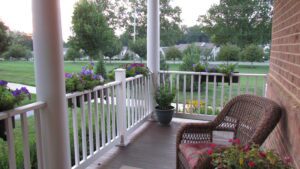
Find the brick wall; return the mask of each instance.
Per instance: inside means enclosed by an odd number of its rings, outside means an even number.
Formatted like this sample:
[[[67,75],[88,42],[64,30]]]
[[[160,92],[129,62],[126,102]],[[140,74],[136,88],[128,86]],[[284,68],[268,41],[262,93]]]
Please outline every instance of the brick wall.
[[[274,13],[272,33],[272,44],[270,66],[270,71],[268,85],[268,97],[274,100],[284,108],[284,114],[278,126],[266,142],[266,146],[269,148],[273,148],[283,155],[289,155],[293,158],[296,168],[300,169],[300,0],[275,0],[274,5]]]

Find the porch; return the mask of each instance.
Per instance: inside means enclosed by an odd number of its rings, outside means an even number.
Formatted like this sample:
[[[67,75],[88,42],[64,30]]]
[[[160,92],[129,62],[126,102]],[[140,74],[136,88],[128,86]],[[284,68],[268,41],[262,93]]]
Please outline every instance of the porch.
[[[176,109],[175,117],[203,120],[206,121],[214,119],[218,112],[230,99],[239,94],[248,93],[268,97],[280,103],[286,110],[284,117],[272,136],[272,140],[268,146],[278,148],[286,154],[291,154],[297,168],[299,168],[299,130],[299,75],[299,28],[299,20],[296,25],[293,20],[283,24],[287,19],[285,9],[294,9],[295,17],[299,16],[296,6],[300,4],[297,0],[291,0],[286,3],[281,0],[275,1],[274,38],[272,50],[270,75],[246,74],[233,74],[229,80],[230,85],[225,84],[225,74],[186,72],[171,72],[160,71],[159,64],[159,0],[148,1],[148,35],[147,42],[148,56],[147,65],[153,74],[147,77],[139,76],[126,79],[124,70],[116,71],[115,81],[98,87],[91,91],[79,92],[65,95],[64,85],[59,6],[59,1],[45,1],[33,0],[34,40],[36,63],[36,78],[38,102],[11,110],[0,114],[0,119],[5,121],[7,139],[6,143],[7,161],[10,169],[17,169],[17,162],[16,151],[20,151],[22,155],[21,165],[26,169],[34,168],[45,169],[60,168],[64,169],[71,168],[120,168],[125,165],[140,168],[175,168],[175,135],[180,123],[176,121],[172,122],[171,127],[162,127],[153,122],[148,122],[154,110],[154,102],[153,98],[154,88],[161,83],[169,83],[171,88],[176,89],[176,98],[173,104]],[[18,133],[15,131],[12,119],[16,116],[20,116]],[[21,139],[22,150],[16,150],[15,143],[17,137]],[[142,129],[141,134],[131,139],[132,134]],[[232,82],[235,75],[244,80]],[[194,108],[203,110],[199,112],[190,111]],[[29,142],[33,132],[34,143]],[[30,121],[33,121],[34,126],[29,126]],[[33,116],[28,116],[29,112],[33,112]],[[205,76],[205,84],[201,81]],[[52,65],[56,65],[54,71]],[[218,85],[217,79],[221,79]],[[212,81],[208,80],[211,75]]]

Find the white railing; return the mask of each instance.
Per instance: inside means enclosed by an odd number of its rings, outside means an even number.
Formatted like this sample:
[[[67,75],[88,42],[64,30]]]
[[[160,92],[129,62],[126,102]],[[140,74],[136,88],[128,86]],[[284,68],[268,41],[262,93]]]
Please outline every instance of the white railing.
[[[170,88],[176,92],[176,97],[174,105],[176,109],[177,115],[182,117],[183,113],[185,117],[197,118],[197,116],[189,116],[192,115],[199,115],[202,117],[199,119],[211,119],[215,116],[210,117],[205,115],[217,115],[218,113],[224,106],[229,100],[235,96],[242,94],[252,94],[261,96],[265,96],[266,88],[267,74],[255,74],[235,73],[228,76],[224,74],[218,73],[197,72],[177,71],[160,71],[159,79],[160,84],[168,84]]]
[[[101,86],[95,87],[93,91],[89,90],[83,92],[79,92],[67,94],[68,104],[71,110],[71,114],[69,116],[69,122],[72,124],[70,128],[71,138],[70,136],[71,146],[71,161],[73,165],[73,168],[86,168],[93,160],[101,155],[114,146],[119,143],[119,134],[117,130],[117,121],[118,115],[116,111],[117,102],[116,97],[116,92],[117,88],[122,84],[116,81]]]
[[[146,76],[139,75],[125,79],[125,70],[116,70],[116,81],[108,83],[102,86],[96,86],[93,90],[89,90],[67,94],[66,98],[68,105],[68,116],[70,136],[69,136],[71,152],[71,161],[73,169],[79,169],[88,167],[95,160],[112,148],[117,145],[124,146],[128,143],[127,136],[137,129],[147,118],[151,114],[152,110],[149,103],[151,94],[150,91],[150,86],[152,79],[152,75]],[[17,136],[22,138],[24,164],[22,168],[29,169],[33,167],[37,167],[41,169],[45,168],[43,153],[43,148],[41,121],[40,116],[46,104],[41,102],[35,103],[20,107],[6,112],[0,113],[0,120],[4,120],[7,136],[7,154],[8,165],[10,169],[15,169],[21,166],[16,161],[15,151],[16,153],[14,138],[19,132],[13,129],[13,125],[12,118],[19,119],[15,121],[21,124],[22,136]],[[38,166],[32,166],[34,159],[30,159],[32,150],[30,148],[28,138],[28,128],[36,132],[36,148],[33,149],[37,154]],[[32,121],[33,118],[36,126],[32,126],[27,121]],[[2,144],[0,143],[0,149]]]
[[[69,120],[72,125],[70,129],[71,135],[71,161],[74,169],[81,168],[85,168],[91,164],[93,160],[98,158],[113,147],[117,145],[126,145],[127,141],[127,136],[142,124],[146,119],[150,113],[148,98],[149,96],[149,86],[151,75],[147,77],[140,75],[125,79],[125,70],[123,75],[124,79],[116,74],[116,81],[97,87],[92,91],[77,92],[71,94],[67,94],[68,104],[71,110],[70,120]],[[125,86],[125,90],[121,88]]]
[[[6,153],[7,153],[8,157],[8,165],[10,169],[16,169],[17,167],[15,144],[16,137],[22,141],[17,144],[21,144],[23,149],[22,148],[23,166],[24,169],[31,169],[32,166],[31,161],[31,157],[33,157],[33,153],[36,154],[38,168],[43,168],[44,162],[43,156],[42,147],[43,142],[42,137],[40,114],[42,109],[47,105],[42,102],[36,102],[31,104],[30,104],[16,108],[13,110],[2,112],[0,112],[0,121],[4,122],[6,131],[5,135],[6,139],[6,142],[3,141],[1,146],[7,145],[7,148],[2,147],[1,153]],[[33,152],[30,146],[30,138],[35,137],[36,148]],[[21,135],[17,135],[14,131],[14,127],[21,128]],[[34,126],[30,126],[28,122],[30,120],[34,122]],[[32,130],[34,128],[35,133],[34,137],[31,132],[28,130]],[[4,152],[3,149],[8,151]],[[34,121],[33,119],[33,114],[34,116]],[[5,167],[4,165],[0,167]],[[19,122],[21,123],[19,126]]]
[[[139,75],[135,77],[129,78],[126,79],[126,101],[127,123],[127,130],[130,134],[133,131],[142,124],[151,113],[152,111],[150,104],[151,95],[150,90],[150,86],[152,83],[152,75],[150,74],[151,75],[144,77],[146,76]]]

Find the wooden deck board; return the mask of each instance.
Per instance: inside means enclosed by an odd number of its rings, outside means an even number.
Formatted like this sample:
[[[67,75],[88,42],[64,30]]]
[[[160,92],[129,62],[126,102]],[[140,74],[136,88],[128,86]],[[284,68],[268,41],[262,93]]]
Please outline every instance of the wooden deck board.
[[[115,169],[126,168],[130,169],[130,167],[141,169],[175,169],[176,162],[175,154],[176,156],[176,151],[175,147],[176,143],[176,133],[180,126],[180,123],[172,121],[170,126],[162,126],[155,122],[146,122],[148,123],[147,127],[136,136],[128,146],[124,147],[117,148],[114,153],[111,153],[111,157],[105,162],[98,162],[98,167],[90,167],[88,168],[107,169]]]
[[[113,149],[107,153],[93,164],[87,168],[90,169],[175,169],[176,165],[176,135],[178,130],[182,124],[187,123],[202,122],[204,121],[192,120],[187,120],[174,118],[169,126],[162,126],[156,122],[149,121],[145,122],[145,124],[139,128],[131,139],[130,144],[125,147],[117,147]],[[232,137],[232,134],[228,133],[220,132],[222,133],[213,133],[214,137],[215,143],[220,144],[228,143],[228,139]]]

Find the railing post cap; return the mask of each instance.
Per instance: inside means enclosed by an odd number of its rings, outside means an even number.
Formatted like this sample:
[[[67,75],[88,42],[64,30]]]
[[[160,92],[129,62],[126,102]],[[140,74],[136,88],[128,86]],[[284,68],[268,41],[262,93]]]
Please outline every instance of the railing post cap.
[[[125,72],[125,69],[121,68],[117,68],[119,69],[115,69],[115,72]]]

